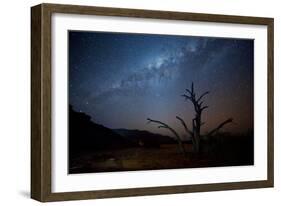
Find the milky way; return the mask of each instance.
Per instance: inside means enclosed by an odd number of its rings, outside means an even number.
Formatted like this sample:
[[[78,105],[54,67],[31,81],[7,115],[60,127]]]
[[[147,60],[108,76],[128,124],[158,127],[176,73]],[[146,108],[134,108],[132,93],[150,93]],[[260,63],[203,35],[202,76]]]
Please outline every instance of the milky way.
[[[94,122],[98,123],[110,128],[121,128],[147,130],[159,133],[166,134],[164,130],[160,131],[155,125],[146,124],[146,118],[156,119],[167,123],[182,133],[183,131],[175,116],[181,116],[189,126],[194,115],[192,104],[188,102],[181,96],[193,81],[198,95],[206,91],[210,91],[209,95],[205,97],[205,104],[210,106],[202,116],[205,123],[203,130],[208,131],[227,118],[232,117],[236,123],[225,127],[225,131],[241,133],[253,129],[253,89],[254,85],[253,78],[254,71],[253,54],[254,40],[181,36],[138,34],[69,31],[69,102],[76,110],[89,114]]]

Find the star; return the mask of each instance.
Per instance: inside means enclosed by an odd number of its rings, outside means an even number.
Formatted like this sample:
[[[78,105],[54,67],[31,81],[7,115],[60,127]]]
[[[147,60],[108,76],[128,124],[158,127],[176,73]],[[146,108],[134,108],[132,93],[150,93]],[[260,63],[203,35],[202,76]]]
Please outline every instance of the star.
[[[253,75],[254,71],[253,56],[254,41],[245,39],[235,39],[188,36],[134,34],[107,32],[95,32],[71,31],[69,37],[69,102],[76,111],[86,112],[104,126],[111,128],[119,128],[146,129],[145,124],[147,116],[159,118],[170,123],[177,128],[179,123],[170,119],[175,116],[181,114],[187,119],[191,119],[194,114],[191,107],[187,107],[181,96],[193,81],[199,93],[210,90],[210,94],[207,100],[207,105],[212,105],[208,111],[208,116],[203,116],[207,119],[203,129],[209,130],[219,119],[219,114],[223,114],[243,123],[237,130],[242,132],[253,127],[253,116],[251,112],[253,107],[252,97],[253,93]],[[240,87],[240,82],[248,82]],[[249,112],[241,111],[242,107]],[[152,132],[160,132],[150,128]]]

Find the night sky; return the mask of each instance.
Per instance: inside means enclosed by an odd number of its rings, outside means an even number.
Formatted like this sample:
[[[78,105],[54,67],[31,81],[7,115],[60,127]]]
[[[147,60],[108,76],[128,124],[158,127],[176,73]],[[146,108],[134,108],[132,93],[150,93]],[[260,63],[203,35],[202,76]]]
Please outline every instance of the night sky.
[[[184,131],[176,116],[181,116],[191,129],[191,121],[194,116],[193,105],[180,96],[185,93],[185,89],[190,87],[192,81],[194,82],[195,90],[199,95],[207,90],[211,92],[204,99],[209,108],[203,112],[202,117],[206,124],[202,127],[202,131],[209,131],[223,121],[230,117],[234,119],[235,124],[230,124],[224,127],[224,131],[235,133],[243,133],[253,128],[253,77],[254,71],[253,54],[254,40],[182,36],[139,34],[94,32],[69,31],[69,104],[73,105],[74,110],[86,113],[91,116],[92,120],[109,128],[121,128],[147,130],[152,132],[170,135],[169,131],[158,129],[156,125],[147,123],[147,118],[163,121],[173,127],[180,133]]]

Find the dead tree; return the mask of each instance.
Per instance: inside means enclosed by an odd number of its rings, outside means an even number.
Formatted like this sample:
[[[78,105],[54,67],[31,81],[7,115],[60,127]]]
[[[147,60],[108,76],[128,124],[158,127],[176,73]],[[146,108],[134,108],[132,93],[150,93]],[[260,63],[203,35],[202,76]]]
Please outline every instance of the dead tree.
[[[194,118],[192,120],[192,130],[190,130],[187,126],[185,122],[181,117],[177,116],[176,117],[181,123],[183,126],[186,132],[190,137],[193,145],[193,150],[196,152],[200,152],[200,141],[202,137],[201,130],[202,125],[206,124],[203,122],[201,117],[204,110],[208,108],[208,106],[204,104],[203,98],[208,94],[211,93],[208,91],[203,93],[199,96],[196,95],[193,82],[192,81],[191,87],[190,89],[186,89],[186,93],[182,95],[185,99],[190,101],[192,104],[194,108],[195,114]],[[162,122],[157,120],[153,120],[148,118],[149,122],[153,122],[159,124],[159,128],[165,128],[170,130],[176,137],[180,147],[184,154],[186,153],[184,147],[184,145],[180,137],[176,131],[166,124]],[[233,122],[233,118],[230,118],[221,123],[215,128],[205,135],[204,136],[210,137],[215,134],[224,126],[229,123]]]
[[[194,89],[194,85],[192,81],[191,88],[192,89],[186,89],[186,94],[181,95],[185,98],[185,99],[190,101],[193,105],[195,112],[195,116],[192,121],[192,132],[188,132],[190,135],[193,143],[193,147],[196,152],[200,152],[200,141],[202,136],[201,133],[201,127],[204,123],[201,118],[202,114],[203,111],[208,108],[208,106],[204,104],[203,97],[210,93],[211,92],[207,91],[203,93],[199,96],[197,97],[195,92]],[[216,133],[225,125],[232,122],[233,120],[231,117],[220,124],[206,135],[205,136],[209,137]]]
[[[194,85],[192,81],[191,88],[192,89],[186,89],[186,92],[188,93],[181,95],[186,98],[185,99],[190,101],[193,105],[195,112],[195,116],[192,121],[192,135],[191,139],[193,139],[194,150],[199,153],[200,147],[201,131],[201,127],[204,123],[202,122],[201,117],[203,111],[209,107],[202,104],[204,103],[203,100],[202,100],[205,95],[209,94],[209,91],[205,92],[202,94],[197,98],[194,89]]]

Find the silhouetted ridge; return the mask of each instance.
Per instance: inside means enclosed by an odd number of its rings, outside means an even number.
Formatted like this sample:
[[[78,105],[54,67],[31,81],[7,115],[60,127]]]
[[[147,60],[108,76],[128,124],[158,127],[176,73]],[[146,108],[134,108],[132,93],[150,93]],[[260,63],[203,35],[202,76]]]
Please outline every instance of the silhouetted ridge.
[[[116,149],[135,146],[136,145],[132,142],[111,130],[101,125],[95,123],[91,121],[91,117],[85,113],[79,112],[74,111],[71,105],[69,107],[69,145],[70,155],[76,154],[82,152],[93,151],[101,149]]]
[[[137,130],[119,129],[114,129],[113,131],[122,136],[132,141],[140,146],[151,147],[157,147],[161,145],[162,144],[167,144],[176,143],[175,139],[171,138],[171,137],[153,133],[146,131]]]

